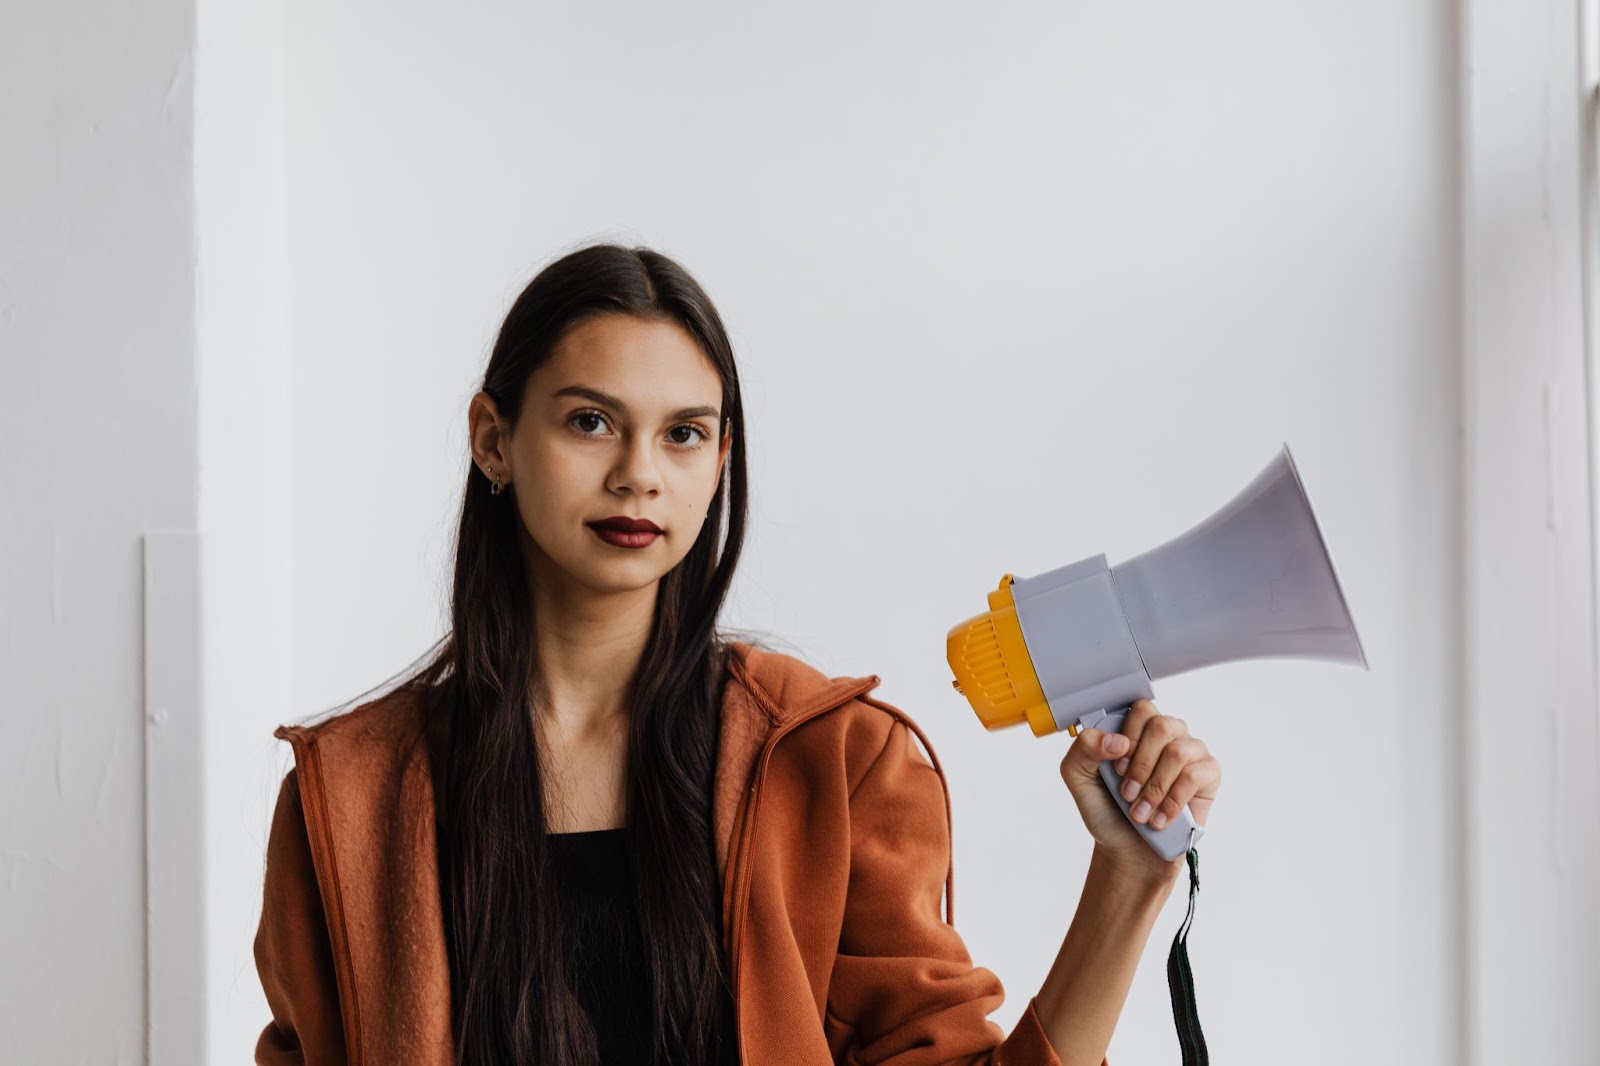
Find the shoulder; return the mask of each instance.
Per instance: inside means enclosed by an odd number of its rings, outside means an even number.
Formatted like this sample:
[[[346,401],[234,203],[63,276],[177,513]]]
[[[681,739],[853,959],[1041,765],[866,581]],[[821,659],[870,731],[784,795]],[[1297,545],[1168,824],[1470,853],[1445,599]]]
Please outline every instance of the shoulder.
[[[302,769],[314,751],[321,782],[362,782],[368,786],[407,776],[409,771],[426,766],[425,724],[427,716],[426,693],[412,685],[405,685],[318,720],[279,726],[273,735],[292,743],[297,767]],[[297,775],[302,783],[306,778],[304,772]]]
[[[280,726],[275,735],[290,735],[320,744],[365,744],[380,743],[411,734],[424,720],[423,694],[413,685],[403,685],[391,691],[329,715]]]
[[[844,689],[856,690],[875,686],[880,682],[876,674],[857,677],[829,675],[799,656],[745,641],[729,643],[726,659],[726,669],[730,680],[746,691],[758,706],[777,725],[812,713],[832,698],[836,703],[848,698]]]
[[[825,764],[840,769],[853,787],[873,766],[885,760],[904,761],[934,770],[938,765],[927,738],[911,714],[895,704],[871,694],[882,682],[878,674],[832,676],[799,656],[740,643],[730,647],[729,672],[762,706],[774,726],[787,729],[778,748],[789,760],[801,759],[817,773]]]

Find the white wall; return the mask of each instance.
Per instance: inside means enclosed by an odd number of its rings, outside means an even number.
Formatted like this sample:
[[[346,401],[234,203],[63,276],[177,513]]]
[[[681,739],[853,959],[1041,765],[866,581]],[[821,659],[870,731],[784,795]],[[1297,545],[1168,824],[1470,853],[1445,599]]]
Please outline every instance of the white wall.
[[[145,538],[194,529],[197,512],[192,159],[194,34],[189,4],[62,4],[34,2],[8,5],[0,38],[0,507],[0,1063],[129,1063],[142,1061],[145,1044],[145,824],[143,758],[148,649],[161,646],[162,630],[143,631],[146,600],[169,590],[145,585]],[[194,726],[196,706],[173,707],[175,725]]]
[[[288,131],[295,580],[293,714],[310,713],[366,688],[420,652],[440,626],[448,522],[464,472],[465,407],[508,301],[545,259],[596,235],[648,243],[679,257],[706,285],[732,328],[748,394],[756,528],[730,620],[783,634],[829,673],[880,673],[883,695],[924,722],[955,786],[958,928],[1010,991],[997,1017],[1010,1026],[1052,960],[1081,882],[1088,842],[1055,768],[1064,742],[983,733],[949,684],[942,640],[1007,570],[1026,575],[1102,550],[1123,559],[1190,526],[1237,490],[1289,440],[1322,514],[1374,667],[1372,674],[1307,663],[1237,664],[1162,684],[1157,699],[1218,751],[1228,777],[1205,848],[1206,886],[1191,944],[1212,1052],[1234,1062],[1458,1062],[1460,1054],[1457,765],[1456,218],[1454,25],[1444,4],[1369,2],[1337,5],[855,5],[700,13],[591,4],[565,11],[480,4],[471,14],[363,3],[290,5]],[[1112,1061],[1160,1061],[1176,1051],[1162,962],[1183,910],[1174,896],[1112,1045]]]
[[[1494,60],[1493,1],[1344,3],[836,5],[769,11],[712,7],[326,4],[282,1],[75,13],[33,4],[0,39],[0,108],[11,165],[0,174],[0,899],[0,1061],[141,1061],[149,966],[151,1047],[204,1047],[206,1061],[243,1061],[267,1015],[251,958],[269,803],[289,757],[270,732],[364,691],[420,654],[443,626],[450,524],[465,469],[465,410],[508,302],[543,262],[597,237],[649,244],[676,256],[705,283],[731,328],[746,387],[755,521],[728,622],[774,633],[830,674],[881,674],[880,692],[926,726],[954,787],[958,929],[1009,989],[996,1019],[1009,1028],[1042,978],[1073,909],[1089,846],[1055,768],[1068,739],[984,732],[949,684],[942,639],[1007,571],[1026,576],[1103,550],[1116,563],[1183,531],[1230,497],[1288,440],[1310,487],[1362,633],[1372,673],[1299,662],[1236,663],[1160,682],[1157,701],[1212,745],[1227,775],[1203,850],[1206,882],[1190,944],[1210,1050],[1230,1062],[1498,1063],[1522,1024],[1547,1034],[1546,1051],[1595,1049],[1594,1022],[1539,1014],[1485,1022],[1513,967],[1552,965],[1579,1003],[1597,980],[1570,944],[1525,951],[1481,902],[1523,907],[1573,887],[1559,870],[1525,881],[1463,819],[1493,791],[1491,739],[1462,735],[1537,656],[1461,619],[1497,607],[1485,551],[1464,546],[1461,520],[1492,521],[1495,477],[1528,478],[1543,454],[1524,433],[1517,463],[1464,465],[1463,401],[1485,425],[1520,427],[1516,406],[1494,407],[1494,372],[1515,386],[1517,345],[1545,326],[1490,336],[1462,303],[1463,251],[1521,277],[1474,234],[1483,201],[1462,197],[1463,159],[1484,173],[1553,107],[1505,112],[1502,141],[1463,139],[1473,108],[1548,77],[1532,58],[1481,84],[1456,59]],[[201,547],[200,657],[144,661],[176,640],[140,582],[140,536]],[[1176,1050],[1162,962],[1184,908],[1180,891],[1157,929],[1110,1052],[1113,1061],[1169,1061]],[[143,727],[169,680],[205,707],[152,732],[149,927],[159,933],[191,889],[204,910],[146,951]],[[1541,0],[1541,30],[1516,56],[1558,48],[1572,0]],[[1516,188],[1566,211],[1561,158]],[[1569,820],[1558,852],[1593,875],[1594,840]],[[1571,316],[1554,328],[1565,353],[1543,373],[1571,385]],[[1533,617],[1572,619],[1573,597],[1524,604]],[[162,971],[190,935],[204,957],[186,972]],[[1572,247],[1532,244],[1533,251],[1558,279]],[[191,989],[206,1002],[190,1016],[161,1013]],[[204,861],[167,863],[199,832]],[[182,773],[171,737],[205,754]],[[1559,691],[1583,694],[1570,661]]]
[[[251,949],[259,915],[268,817],[286,759],[265,723],[289,716],[292,702],[290,361],[287,357],[285,170],[284,5],[277,0],[241,4],[228,0],[208,0],[197,5],[196,148],[196,208],[198,239],[197,337],[199,342],[201,527],[203,532],[206,728],[204,738],[206,950],[203,988],[206,1063],[248,1062],[250,1046],[269,1016]]]
[[[1561,0],[1477,0],[1463,29],[1470,78],[1463,87],[1464,339],[1466,637],[1464,658],[1468,842],[1466,876],[1468,1049],[1474,1062],[1600,1062],[1600,1017],[1594,1009],[1600,976],[1600,725],[1597,716],[1591,395],[1592,363],[1585,358],[1594,300],[1595,226],[1595,5]],[[1546,1018],[1536,1026],[1510,1020]]]

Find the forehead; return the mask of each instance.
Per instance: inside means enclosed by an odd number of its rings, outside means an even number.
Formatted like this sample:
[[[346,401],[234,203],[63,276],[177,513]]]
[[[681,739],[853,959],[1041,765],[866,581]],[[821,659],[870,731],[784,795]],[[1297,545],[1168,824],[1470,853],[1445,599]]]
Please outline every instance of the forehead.
[[[550,402],[552,392],[577,383],[604,391],[640,408],[673,408],[701,404],[720,405],[721,382],[715,367],[690,334],[673,320],[648,320],[622,315],[602,315],[579,322],[560,339],[548,359],[530,379],[530,389],[537,383],[539,401]]]

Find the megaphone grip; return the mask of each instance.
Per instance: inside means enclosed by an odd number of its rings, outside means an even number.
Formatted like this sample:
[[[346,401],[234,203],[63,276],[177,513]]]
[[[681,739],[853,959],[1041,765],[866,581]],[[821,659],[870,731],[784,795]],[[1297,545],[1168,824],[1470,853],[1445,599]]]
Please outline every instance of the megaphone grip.
[[[1150,824],[1134,821],[1131,815],[1131,803],[1122,796],[1124,778],[1115,771],[1115,760],[1102,760],[1099,764],[1099,772],[1103,782],[1129,821],[1158,855],[1170,862],[1186,854],[1204,833],[1204,828],[1196,823],[1187,805],[1180,810],[1179,815],[1161,829],[1154,829]],[[1081,724],[1112,733],[1121,733],[1126,720],[1127,708],[1108,713],[1092,722],[1087,715]]]

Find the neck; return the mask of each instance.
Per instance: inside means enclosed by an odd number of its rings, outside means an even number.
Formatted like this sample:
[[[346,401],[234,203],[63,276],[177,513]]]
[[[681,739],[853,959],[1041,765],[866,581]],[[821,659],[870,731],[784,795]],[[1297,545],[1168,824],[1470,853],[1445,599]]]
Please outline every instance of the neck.
[[[641,589],[601,593],[563,583],[541,574],[532,591],[535,626],[533,654],[542,681],[533,712],[541,723],[570,738],[608,733],[626,722],[630,708],[626,705],[627,689],[637,669],[650,634],[659,582]]]

